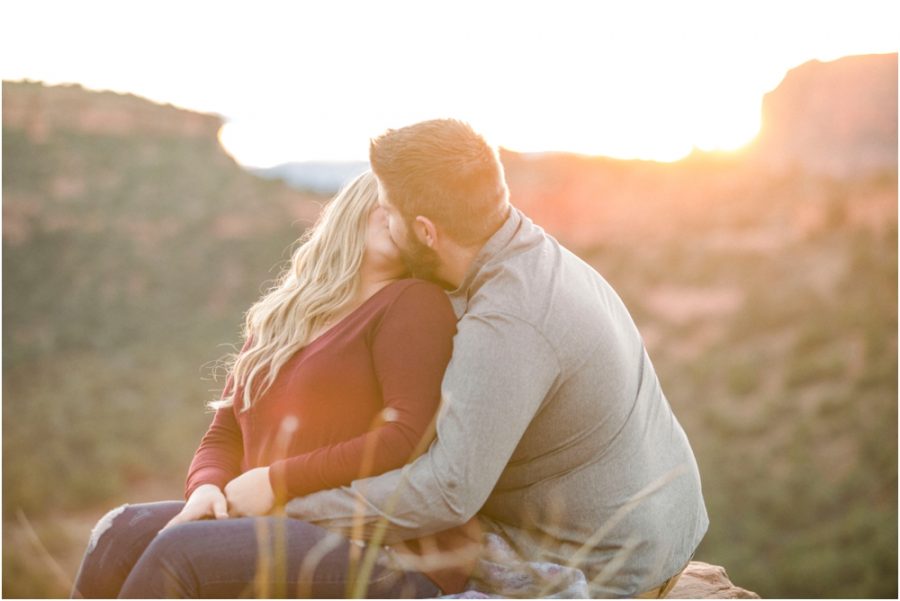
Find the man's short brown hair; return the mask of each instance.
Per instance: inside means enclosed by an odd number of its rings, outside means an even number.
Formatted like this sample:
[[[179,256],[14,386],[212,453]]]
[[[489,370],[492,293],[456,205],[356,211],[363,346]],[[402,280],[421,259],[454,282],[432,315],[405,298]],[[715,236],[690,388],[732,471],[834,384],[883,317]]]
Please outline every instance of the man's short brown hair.
[[[442,227],[458,244],[471,245],[485,242],[503,222],[507,214],[508,192],[503,169],[496,151],[466,123],[452,119],[438,119],[388,131],[370,142],[370,161],[372,168],[394,205],[409,225],[420,214]]]

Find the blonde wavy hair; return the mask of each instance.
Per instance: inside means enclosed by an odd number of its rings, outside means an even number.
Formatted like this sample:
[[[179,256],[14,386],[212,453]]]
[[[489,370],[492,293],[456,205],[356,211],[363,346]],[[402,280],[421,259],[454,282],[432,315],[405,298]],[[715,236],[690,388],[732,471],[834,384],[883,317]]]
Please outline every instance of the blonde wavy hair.
[[[244,340],[249,342],[239,354],[231,357],[230,377],[231,385],[226,387],[222,399],[209,402],[208,406],[213,409],[232,407],[240,390],[244,412],[270,388],[284,364],[298,351],[311,342],[312,337],[348,308],[358,291],[360,283],[359,274],[366,246],[367,218],[377,203],[377,183],[371,171],[367,171],[348,184],[327,204],[313,228],[301,237],[289,263],[272,286],[246,313],[243,331]]]

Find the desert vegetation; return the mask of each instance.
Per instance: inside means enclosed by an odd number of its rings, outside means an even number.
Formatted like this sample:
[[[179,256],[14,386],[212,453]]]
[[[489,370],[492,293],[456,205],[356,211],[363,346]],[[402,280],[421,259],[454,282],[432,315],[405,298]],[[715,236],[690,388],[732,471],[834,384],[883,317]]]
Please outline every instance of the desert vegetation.
[[[514,202],[605,276],[622,295],[644,337],[670,403],[690,436],[700,467],[712,526],[694,559],[725,566],[734,583],[767,597],[896,597],[897,583],[897,168],[834,177],[797,170],[771,173],[741,157],[696,156],[676,164],[634,163],[560,155],[526,157],[504,152]],[[3,596],[12,597],[65,596],[94,521],[117,503],[180,498],[187,465],[211,416],[203,407],[222,387],[214,362],[238,345],[242,315],[284,261],[293,242],[312,221],[325,197],[253,177],[225,156],[213,135],[197,135],[198,120],[171,106],[149,112],[139,98],[67,90],[65,99],[37,83],[4,83],[3,174]],[[139,120],[115,130],[94,131],[71,110],[43,126],[37,117],[7,118],[6,103],[24,97],[52,106],[75,99],[102,114],[103,103],[134,107]],[[177,134],[180,117],[191,123],[188,135]]]

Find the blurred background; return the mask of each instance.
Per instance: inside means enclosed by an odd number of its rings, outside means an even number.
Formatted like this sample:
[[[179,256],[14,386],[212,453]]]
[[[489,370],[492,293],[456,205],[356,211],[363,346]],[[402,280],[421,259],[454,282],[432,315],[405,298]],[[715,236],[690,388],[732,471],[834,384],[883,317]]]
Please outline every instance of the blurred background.
[[[698,459],[712,526],[694,559],[724,566],[734,583],[766,597],[897,597],[897,48],[893,2],[773,3],[502,3],[245,3],[6,3],[0,53],[2,84],[3,597],[66,596],[94,522],[119,503],[181,498],[186,467],[211,417],[203,405],[222,389],[214,362],[238,346],[243,313],[278,274],[294,242],[340,185],[365,168],[368,140],[385,129],[443,115],[467,119],[500,148],[514,204],[608,278],[632,311],[674,410],[688,433]]]

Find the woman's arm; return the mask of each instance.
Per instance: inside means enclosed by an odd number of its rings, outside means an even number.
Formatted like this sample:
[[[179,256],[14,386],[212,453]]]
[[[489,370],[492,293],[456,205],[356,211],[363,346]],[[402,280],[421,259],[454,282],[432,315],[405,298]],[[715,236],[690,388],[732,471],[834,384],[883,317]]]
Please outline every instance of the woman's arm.
[[[194,490],[204,484],[213,484],[223,490],[226,484],[241,473],[240,467],[243,455],[243,443],[240,428],[234,415],[232,407],[226,407],[217,410],[209,428],[203,437],[190,465],[185,484],[185,499],[189,499]]]
[[[277,497],[282,500],[348,484],[356,479],[389,471],[408,463],[417,447],[423,452],[428,446],[421,439],[432,436],[431,424],[440,402],[440,390],[443,374],[451,355],[456,318],[446,294],[434,284],[416,282],[401,292],[388,309],[375,332],[371,345],[373,363],[381,388],[385,408],[378,421],[369,432],[346,441],[275,462],[270,466],[269,475],[271,485]]]
[[[203,437],[190,465],[185,485],[185,499],[190,499],[192,493],[202,484],[213,484],[223,491],[225,485],[241,473],[241,465],[244,451],[242,433],[231,406],[217,410],[210,426]],[[234,384],[233,377],[229,375],[222,393],[222,399],[231,394]],[[242,353],[250,344],[252,340],[248,339],[242,349]]]

